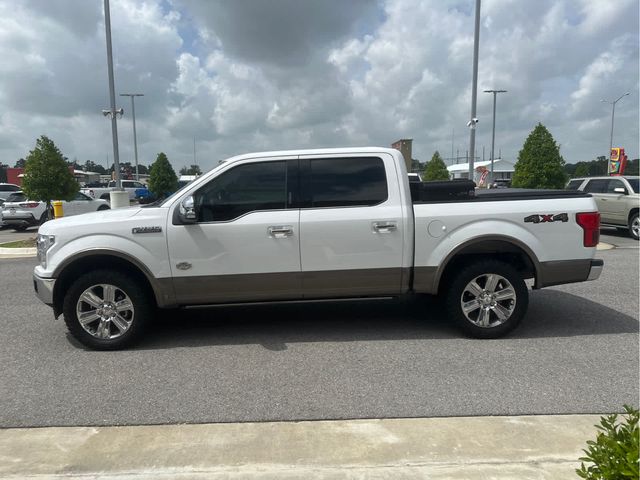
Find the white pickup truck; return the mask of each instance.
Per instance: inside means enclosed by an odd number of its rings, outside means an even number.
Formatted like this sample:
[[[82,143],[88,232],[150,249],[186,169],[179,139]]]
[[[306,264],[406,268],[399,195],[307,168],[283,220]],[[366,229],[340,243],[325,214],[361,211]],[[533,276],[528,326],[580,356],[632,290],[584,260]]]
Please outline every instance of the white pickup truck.
[[[580,191],[491,190],[475,195],[471,181],[410,184],[401,152],[384,148],[351,148],[257,153],[233,157],[158,204],[114,210],[55,220],[42,225],[37,242],[39,263],[34,272],[34,287],[41,301],[52,306],[56,318],[62,313],[70,333],[86,346],[96,349],[119,349],[139,339],[158,309],[214,304],[398,296],[410,293],[441,295],[449,316],[469,336],[492,339],[511,331],[525,315],[528,303],[527,279],[533,279],[533,288],[598,279],[604,262],[594,258],[599,237],[599,214],[592,196]]]

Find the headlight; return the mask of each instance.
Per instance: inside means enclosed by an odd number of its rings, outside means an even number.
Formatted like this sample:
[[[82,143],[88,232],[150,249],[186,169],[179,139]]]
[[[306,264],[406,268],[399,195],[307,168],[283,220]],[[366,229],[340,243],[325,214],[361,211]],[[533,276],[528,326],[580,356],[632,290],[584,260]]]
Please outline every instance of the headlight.
[[[55,242],[55,235],[48,235],[38,234],[36,243],[37,251],[37,256],[40,263],[43,268],[46,268],[46,254],[47,252]]]

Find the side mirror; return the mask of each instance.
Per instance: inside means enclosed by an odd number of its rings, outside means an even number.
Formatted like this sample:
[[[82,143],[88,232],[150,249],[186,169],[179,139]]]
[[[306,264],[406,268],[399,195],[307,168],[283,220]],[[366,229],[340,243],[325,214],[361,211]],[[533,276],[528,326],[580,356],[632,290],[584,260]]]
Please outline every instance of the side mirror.
[[[617,193],[626,195],[627,193],[627,192],[626,188],[620,187],[616,187],[615,189],[614,187],[614,192]]]
[[[197,222],[197,216],[195,207],[194,196],[188,196],[182,200],[179,206],[178,214],[181,221],[186,224],[192,224]]]

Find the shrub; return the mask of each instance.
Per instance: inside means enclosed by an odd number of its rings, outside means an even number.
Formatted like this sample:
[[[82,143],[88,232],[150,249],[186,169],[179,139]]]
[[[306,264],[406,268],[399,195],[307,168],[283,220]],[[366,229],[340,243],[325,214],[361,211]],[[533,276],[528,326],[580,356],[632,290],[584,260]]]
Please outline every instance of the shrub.
[[[625,404],[626,415],[622,415],[622,421],[618,422],[618,415],[616,414],[601,417],[600,425],[594,425],[600,430],[595,441],[587,441],[588,448],[584,450],[586,456],[581,458],[581,467],[575,471],[582,478],[593,480],[639,479],[639,432],[638,427],[639,411]],[[592,463],[594,465],[585,466],[584,462]]]

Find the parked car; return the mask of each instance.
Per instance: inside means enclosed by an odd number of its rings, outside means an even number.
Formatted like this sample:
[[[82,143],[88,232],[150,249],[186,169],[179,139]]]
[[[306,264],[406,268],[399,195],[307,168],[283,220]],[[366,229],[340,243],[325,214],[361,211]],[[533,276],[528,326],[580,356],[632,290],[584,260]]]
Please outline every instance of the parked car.
[[[18,185],[7,183],[0,183],[0,200],[6,200],[6,199],[11,193],[16,192],[21,190],[21,189]]]
[[[472,181],[421,182],[412,196],[402,153],[394,149],[369,147],[257,153],[233,157],[157,204],[60,219],[43,225],[37,238],[38,260],[32,279],[37,296],[51,307],[56,318],[62,314],[70,334],[92,349],[120,349],[139,339],[156,314],[155,309],[226,303],[399,296],[409,293],[441,295],[450,319],[467,335],[478,338],[496,338],[513,330],[526,314],[529,294],[525,279],[533,279],[534,288],[598,279],[604,262],[594,258],[599,236],[599,216],[593,197],[580,191],[486,190],[478,194]]]
[[[92,198],[97,198],[105,200],[109,200],[111,191],[115,190],[116,186],[116,181],[110,181],[106,187],[89,187],[81,188],[80,192],[84,193]],[[129,180],[122,180],[122,188],[129,193],[129,199],[134,201],[137,197],[136,191],[147,190],[147,186],[139,181]]]
[[[499,188],[497,189],[511,188],[511,183],[512,183],[511,179],[504,179],[500,178],[502,179],[495,179],[492,184],[490,188]]]
[[[22,191],[18,191],[11,194],[7,199],[2,206],[1,217],[3,222],[17,231],[22,231],[32,226],[41,225],[49,219],[51,215],[47,215],[45,202],[28,200],[26,196]],[[110,208],[107,201],[93,199],[82,193],[78,192],[73,200],[69,201],[63,201],[63,211],[65,216],[70,216],[97,211],[106,210]]]
[[[640,204],[639,185],[640,177],[634,176],[602,176],[598,177],[576,178],[569,181],[566,188],[570,190],[579,190],[589,193],[594,197],[601,215],[601,224],[615,227],[623,231],[627,231],[632,238],[638,240],[640,236],[640,229],[639,210]]]

